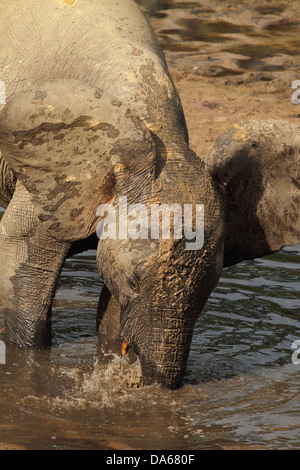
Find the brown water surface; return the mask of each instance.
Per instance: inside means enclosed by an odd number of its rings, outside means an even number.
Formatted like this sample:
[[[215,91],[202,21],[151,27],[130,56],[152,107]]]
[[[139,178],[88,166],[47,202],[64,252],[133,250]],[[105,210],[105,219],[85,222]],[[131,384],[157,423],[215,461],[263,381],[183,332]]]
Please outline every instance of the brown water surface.
[[[247,263],[226,270],[197,324],[184,387],[177,391],[168,391],[158,386],[140,387],[140,370],[135,358],[122,359],[120,354],[100,349],[95,331],[95,314],[100,286],[95,264],[94,252],[78,256],[67,262],[61,277],[54,308],[54,345],[50,351],[26,352],[7,346],[7,365],[0,365],[0,434],[3,447],[23,447],[31,449],[156,449],[297,448],[300,444],[300,413],[299,388],[300,366],[292,363],[292,342],[300,338],[299,315],[300,289],[299,273],[300,261],[300,246],[266,259]]]

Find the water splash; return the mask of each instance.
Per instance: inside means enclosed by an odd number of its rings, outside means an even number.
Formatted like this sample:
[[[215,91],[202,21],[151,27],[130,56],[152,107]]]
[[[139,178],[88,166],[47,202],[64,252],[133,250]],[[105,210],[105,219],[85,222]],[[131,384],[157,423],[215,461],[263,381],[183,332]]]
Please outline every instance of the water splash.
[[[77,367],[71,367],[63,365],[58,366],[54,364],[50,371],[53,380],[60,382],[61,386],[54,396],[48,395],[39,396],[29,395],[22,400],[23,405],[34,404],[38,408],[45,406],[52,411],[72,409],[103,408],[113,408],[116,404],[127,400],[131,401],[136,398],[129,392],[139,389],[142,385],[142,378],[139,360],[132,364],[128,359],[122,358],[116,354],[105,354],[105,356],[110,358],[108,363],[104,363],[96,357],[90,371],[85,369],[84,365]],[[47,379],[51,382],[51,376]]]

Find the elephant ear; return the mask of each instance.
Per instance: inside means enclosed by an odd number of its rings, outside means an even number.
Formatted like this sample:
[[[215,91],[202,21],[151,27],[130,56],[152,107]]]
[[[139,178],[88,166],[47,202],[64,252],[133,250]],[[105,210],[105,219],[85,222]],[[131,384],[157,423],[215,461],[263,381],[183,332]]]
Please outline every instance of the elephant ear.
[[[300,243],[300,126],[278,121],[250,121],[233,127],[227,131],[216,140],[209,152],[206,163],[207,169],[216,182],[220,184],[226,194],[227,208],[225,227],[224,267],[233,265],[243,260],[257,258],[277,251],[284,246]]]
[[[0,149],[9,167],[13,170],[29,192],[38,217],[55,238],[72,241],[85,238],[95,231],[97,221],[96,210],[99,205],[111,202],[119,191],[119,182],[126,191],[134,191],[137,198],[137,189],[132,180],[136,177],[139,182],[139,187],[143,187],[143,182],[151,180],[155,165],[155,147],[149,131],[143,122],[119,100],[104,93],[99,89],[74,80],[59,80],[42,83],[28,90],[15,95],[7,103],[0,115]]]

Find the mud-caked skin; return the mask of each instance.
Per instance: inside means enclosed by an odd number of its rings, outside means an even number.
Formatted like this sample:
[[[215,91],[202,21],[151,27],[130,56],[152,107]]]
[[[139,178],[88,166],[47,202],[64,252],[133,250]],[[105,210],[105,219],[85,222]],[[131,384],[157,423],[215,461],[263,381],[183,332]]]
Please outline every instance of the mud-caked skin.
[[[0,298],[4,308],[6,340],[21,347],[48,347],[51,342],[51,308],[58,278],[66,257],[90,248],[97,248],[97,266],[105,285],[99,301],[98,323],[103,334],[131,345],[141,360],[144,383],[158,382],[172,388],[180,386],[187,363],[194,324],[212,290],[218,282],[223,267],[279,250],[283,245],[300,243],[300,135],[298,126],[276,121],[259,121],[237,124],[216,140],[205,161],[198,157],[189,147],[185,120],[179,97],[169,74],[163,54],[151,27],[134,0],[13,0],[9,2],[0,0],[0,79],[6,85],[6,104],[0,105],[0,205],[6,208],[0,227]],[[204,243],[202,249],[186,250],[186,239],[98,239],[95,234],[98,220],[96,213],[99,204],[112,204],[118,213],[119,196],[126,196],[128,204],[143,203],[150,213],[152,204],[205,205]]]

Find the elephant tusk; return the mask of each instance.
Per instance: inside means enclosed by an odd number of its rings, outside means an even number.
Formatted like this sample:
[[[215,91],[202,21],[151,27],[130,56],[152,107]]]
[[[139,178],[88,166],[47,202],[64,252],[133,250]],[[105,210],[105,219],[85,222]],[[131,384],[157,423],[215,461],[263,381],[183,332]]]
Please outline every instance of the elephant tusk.
[[[127,353],[129,347],[128,343],[124,340],[123,339],[122,348],[122,356],[125,357]]]

